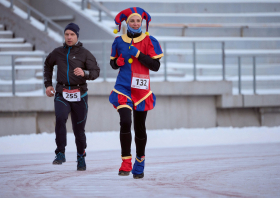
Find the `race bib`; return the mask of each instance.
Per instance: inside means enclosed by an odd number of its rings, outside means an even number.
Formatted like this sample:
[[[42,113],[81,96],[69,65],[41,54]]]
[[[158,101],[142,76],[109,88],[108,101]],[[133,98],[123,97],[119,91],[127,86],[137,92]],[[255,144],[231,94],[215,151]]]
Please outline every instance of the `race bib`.
[[[146,75],[133,73],[133,76],[131,86],[132,88],[143,89],[147,89],[148,91],[149,87],[149,75]]]
[[[80,91],[79,89],[67,90],[69,89],[63,89],[63,98],[68,101],[71,102],[76,102],[81,100],[81,96]]]

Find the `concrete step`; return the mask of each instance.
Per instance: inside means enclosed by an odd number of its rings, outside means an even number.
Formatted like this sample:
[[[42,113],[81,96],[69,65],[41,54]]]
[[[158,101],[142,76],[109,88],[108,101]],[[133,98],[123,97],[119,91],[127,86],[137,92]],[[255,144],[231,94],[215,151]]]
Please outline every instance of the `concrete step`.
[[[279,12],[275,12],[273,13],[228,13],[207,13],[203,14],[183,13],[150,13],[152,19],[150,23],[151,25],[153,24],[176,23],[192,23],[190,24],[197,23],[225,23],[229,24],[242,23],[278,23],[280,18],[280,14]],[[103,14],[102,16],[102,20],[110,21],[112,22],[115,20],[113,20],[109,17],[107,15]],[[99,13],[97,12],[92,12],[91,15],[94,19],[98,20],[99,18]],[[118,14],[118,12],[111,12],[114,16]],[[111,26],[111,22],[110,25],[108,26]]]
[[[222,76],[222,65],[220,64],[197,64],[196,67],[196,71],[197,75],[204,76],[218,75]],[[256,65],[256,75],[279,75],[280,77],[280,64],[260,64]],[[184,74],[193,74],[194,64],[176,63],[168,62],[166,67],[170,70],[182,72]],[[236,64],[227,64],[225,70],[227,76],[238,76],[238,65]],[[253,68],[252,64],[242,64],[241,67],[241,74],[244,75],[249,75],[247,76],[253,75]],[[164,63],[162,63],[160,69],[161,72],[164,72],[164,67],[165,67]],[[167,74],[169,74],[168,71]]]
[[[23,38],[0,38],[0,44],[21,44],[25,42],[25,39]]]
[[[235,1],[230,0],[224,1],[221,0],[217,1],[196,1],[186,0],[182,1],[174,0],[170,1],[170,0],[157,1],[153,0],[144,0],[134,1],[124,0],[120,1],[108,0],[98,0],[98,2],[102,2],[102,5],[112,11],[120,11],[127,8],[136,6],[144,9],[151,14],[153,20],[153,16],[151,13],[163,12],[170,13],[235,13],[258,12],[276,12],[280,10],[280,6],[279,2],[266,0],[260,1],[239,1],[235,0]],[[80,2],[79,0],[75,0],[75,2]]]
[[[13,32],[11,31],[3,31],[5,30],[1,31],[0,29],[0,38],[12,38],[13,36]]]
[[[17,92],[30,91],[36,90],[43,87],[43,83],[42,80],[34,78],[30,78],[30,79],[21,80],[17,80],[15,81],[16,89]],[[12,81],[10,80],[0,80],[0,92],[11,92],[12,90]]]
[[[196,63],[199,64],[222,64],[222,55],[216,54],[207,54],[203,55],[197,55],[196,58]],[[168,62],[188,63],[193,63],[193,55],[188,55],[172,54],[174,55],[169,55],[165,56]],[[280,63],[280,56],[260,56],[256,58],[257,62],[257,64],[265,64]],[[226,65],[229,64],[237,64],[238,60],[237,55],[236,57],[232,56],[233,57],[226,57],[225,60]],[[249,58],[242,58],[242,64],[251,64],[252,62],[252,57],[247,57]],[[162,63],[165,60],[161,60]]]
[[[33,48],[32,44],[28,43],[25,43],[21,44],[0,44],[0,51],[32,51],[33,49]]]
[[[177,37],[177,42],[169,42],[165,44],[167,48],[176,49],[193,49],[193,41],[197,42],[196,43],[196,48],[199,49],[221,49],[221,42],[224,41],[225,45],[225,49],[280,49],[280,41],[279,37],[269,38],[264,38],[256,37],[255,39],[252,37],[248,38],[244,37],[243,38],[237,37],[226,37],[222,38],[214,37],[205,37],[201,38],[197,37],[193,37],[189,38],[185,37]],[[161,38],[166,38],[167,41],[169,39],[168,38],[172,41],[174,37],[164,37],[158,36],[155,37],[160,41],[164,39]],[[160,42],[162,47],[163,47],[163,42]]]
[[[0,56],[1,60],[0,62],[0,66],[3,65],[12,65],[12,57],[13,55],[15,59],[15,63],[18,65],[21,64],[25,65],[38,64],[42,64],[42,61],[39,61],[37,63],[33,61],[29,62],[26,61],[21,63],[20,61],[17,61],[17,59],[21,60],[23,58],[30,59],[35,58],[39,58],[46,55],[43,51],[37,50],[33,51],[0,51]],[[42,60],[42,58],[40,59]]]
[[[213,35],[213,37],[279,37],[280,35],[280,25],[279,27],[265,28],[250,28],[228,27],[190,27],[186,28],[178,27],[171,27],[173,28],[167,27],[153,27],[149,28],[149,32],[151,35],[162,36],[176,36],[197,37],[206,37],[210,35]]]
[[[185,37],[163,36],[158,36],[151,34],[153,36],[160,42],[162,48],[164,47],[163,45],[165,41],[167,49],[193,49],[193,42],[196,42],[196,49],[221,49],[222,43],[223,41],[225,44],[225,49],[280,49],[280,37],[272,37],[268,38],[262,37],[208,37]],[[102,49],[102,43],[90,43],[86,40],[81,40],[83,46],[88,49],[96,56],[102,55],[102,51],[97,51],[91,50],[94,46],[98,49]],[[113,41],[112,39],[112,43],[106,43],[106,51],[110,57],[111,48]]]
[[[15,59],[15,64],[18,65],[43,65],[43,58],[39,57],[20,57]]]
[[[36,77],[36,75],[38,72],[42,72],[43,68],[43,66],[41,65],[16,65],[15,68],[15,79],[18,80],[25,80]],[[0,79],[3,80],[11,80],[12,78],[12,66],[10,65],[8,66],[0,66]]]

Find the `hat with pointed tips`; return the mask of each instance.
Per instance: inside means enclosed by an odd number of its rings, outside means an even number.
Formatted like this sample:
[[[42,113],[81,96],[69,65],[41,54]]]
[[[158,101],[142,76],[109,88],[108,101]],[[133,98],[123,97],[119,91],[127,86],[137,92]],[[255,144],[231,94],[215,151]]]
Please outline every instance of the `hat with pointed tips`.
[[[136,15],[140,17],[142,21],[144,18],[146,21],[146,32],[147,36],[149,34],[148,31],[149,22],[151,21],[151,16],[143,9],[139,7],[132,7],[124,10],[117,14],[117,16],[115,18],[115,24],[119,26],[119,30],[115,29],[114,30],[115,35],[116,33],[120,32],[121,26],[122,21],[126,21],[127,24],[129,20],[132,16]]]

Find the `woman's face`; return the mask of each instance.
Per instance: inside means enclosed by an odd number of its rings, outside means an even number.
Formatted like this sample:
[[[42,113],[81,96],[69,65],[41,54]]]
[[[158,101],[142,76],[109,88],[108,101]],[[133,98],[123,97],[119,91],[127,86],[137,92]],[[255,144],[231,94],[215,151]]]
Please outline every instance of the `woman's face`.
[[[141,26],[141,24],[142,22],[140,17],[136,15],[132,16],[129,20],[128,23],[131,28],[135,29],[135,30],[140,28]]]

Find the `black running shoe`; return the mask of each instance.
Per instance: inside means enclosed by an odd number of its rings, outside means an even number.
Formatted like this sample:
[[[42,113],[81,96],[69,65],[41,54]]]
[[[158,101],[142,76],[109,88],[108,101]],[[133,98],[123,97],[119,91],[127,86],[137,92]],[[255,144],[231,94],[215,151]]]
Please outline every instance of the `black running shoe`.
[[[140,179],[144,177],[144,171],[143,173],[136,175],[137,174],[133,174],[133,178],[136,179]]]
[[[119,171],[118,175],[121,176],[128,176],[130,173],[130,171]]]
[[[86,154],[85,153],[82,155],[78,154],[77,157],[77,163],[78,161],[77,166],[77,170],[80,171],[85,171],[86,170],[86,166],[85,159]]]
[[[54,165],[60,165],[65,162],[66,162],[65,154],[60,152],[56,155],[56,156],[53,162]]]

